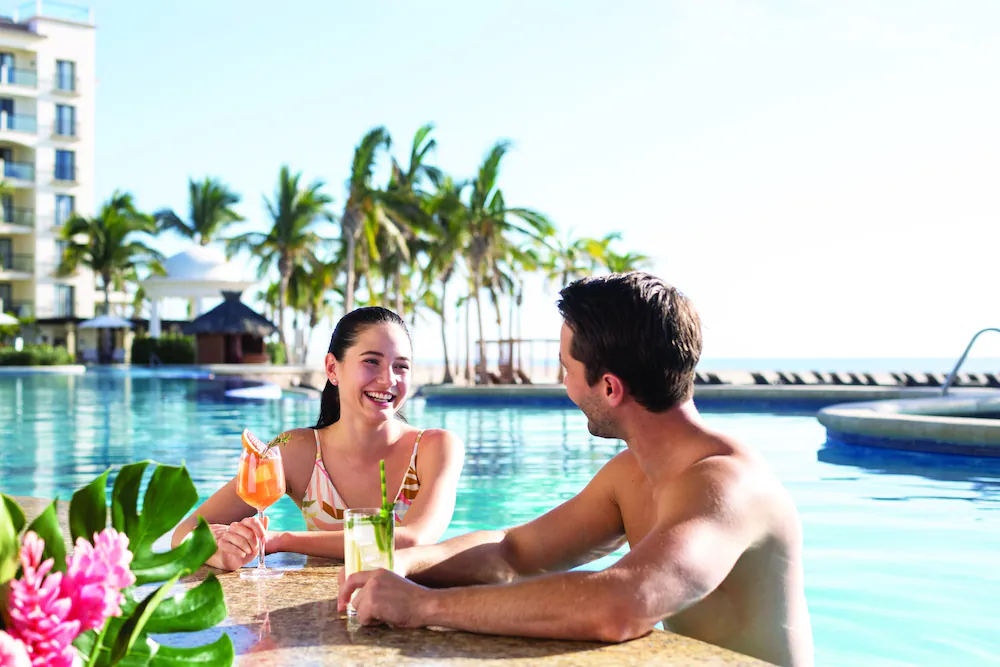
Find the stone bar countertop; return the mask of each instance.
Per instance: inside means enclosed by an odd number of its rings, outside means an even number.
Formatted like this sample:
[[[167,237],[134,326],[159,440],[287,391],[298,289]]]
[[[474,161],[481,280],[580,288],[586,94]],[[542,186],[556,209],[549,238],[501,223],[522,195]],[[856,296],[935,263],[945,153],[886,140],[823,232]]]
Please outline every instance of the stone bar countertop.
[[[670,632],[656,630],[642,638],[616,645],[589,642],[544,640],[488,636],[448,630],[411,630],[358,626],[337,611],[339,561],[292,554],[274,554],[267,557],[267,566],[285,570],[283,578],[260,581],[241,580],[238,572],[226,573],[205,567],[181,582],[191,586],[213,571],[222,584],[228,610],[228,619],[212,630],[188,634],[158,635],[154,638],[163,644],[179,646],[203,644],[215,640],[221,631],[227,633],[235,644],[237,665],[306,667],[310,665],[371,666],[393,665],[458,666],[489,664],[547,667],[630,666],[735,665],[758,666],[767,663]],[[52,501],[15,496],[30,522]],[[60,502],[60,520],[68,542],[67,506]]]

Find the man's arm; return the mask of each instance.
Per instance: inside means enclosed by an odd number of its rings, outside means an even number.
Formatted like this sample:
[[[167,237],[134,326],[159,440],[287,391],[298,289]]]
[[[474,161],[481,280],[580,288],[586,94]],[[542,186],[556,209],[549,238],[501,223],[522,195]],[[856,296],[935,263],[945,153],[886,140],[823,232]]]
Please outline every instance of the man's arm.
[[[480,633],[619,642],[646,634],[660,621],[687,608],[718,587],[757,533],[733,496],[743,492],[732,488],[739,478],[730,461],[699,464],[673,484],[669,494],[660,501],[660,518],[657,527],[616,564],[604,571],[551,574],[509,584],[437,590],[420,589],[384,571],[353,574],[341,594],[341,600],[363,585],[355,601],[362,622],[384,621],[407,627],[437,625]]]
[[[398,551],[399,563],[398,570],[412,580],[431,586],[451,586],[510,582],[520,577],[570,568],[611,552],[623,543],[624,529],[619,509],[613,497],[612,468],[622,463],[612,459],[580,493],[537,519],[512,529],[497,531],[481,531],[459,536],[438,544]]]

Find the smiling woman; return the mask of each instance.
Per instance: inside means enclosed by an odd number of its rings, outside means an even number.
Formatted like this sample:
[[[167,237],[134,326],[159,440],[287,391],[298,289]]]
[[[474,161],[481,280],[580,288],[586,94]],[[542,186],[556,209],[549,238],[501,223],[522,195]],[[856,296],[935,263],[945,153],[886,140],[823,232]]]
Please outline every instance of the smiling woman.
[[[405,322],[394,312],[373,306],[352,311],[339,322],[333,334],[325,361],[327,378],[316,427],[289,430],[282,452],[287,493],[301,510],[309,532],[265,532],[267,527],[236,494],[236,480],[231,480],[177,527],[172,540],[176,546],[195,525],[199,515],[210,523],[219,549],[207,564],[224,569],[236,569],[252,561],[263,539],[267,552],[288,551],[337,558],[344,556],[343,519],[346,509],[377,508],[382,504],[379,462],[384,460],[388,488],[397,491],[391,498],[396,522],[395,540],[399,547],[436,542],[447,528],[454,510],[456,490],[465,451],[459,438],[444,429],[419,430],[396,417],[407,396],[412,348]]]

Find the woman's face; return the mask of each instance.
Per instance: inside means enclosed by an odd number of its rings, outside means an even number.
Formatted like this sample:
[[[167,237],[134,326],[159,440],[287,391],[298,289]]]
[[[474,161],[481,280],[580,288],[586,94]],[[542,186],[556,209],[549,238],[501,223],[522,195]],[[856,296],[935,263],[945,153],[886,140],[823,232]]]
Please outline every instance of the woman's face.
[[[336,360],[333,354],[327,354],[327,374],[338,385],[341,410],[342,415],[354,412],[377,421],[391,419],[405,401],[409,387],[409,378],[412,354],[410,341],[405,331],[399,325],[386,323],[369,326],[363,329],[354,344],[346,350],[343,360]]]

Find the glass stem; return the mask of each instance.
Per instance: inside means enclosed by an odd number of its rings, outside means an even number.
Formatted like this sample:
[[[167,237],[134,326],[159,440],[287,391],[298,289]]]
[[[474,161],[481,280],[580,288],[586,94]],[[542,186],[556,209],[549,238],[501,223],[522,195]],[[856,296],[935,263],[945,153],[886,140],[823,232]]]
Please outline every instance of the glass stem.
[[[260,571],[266,569],[265,564],[266,540],[266,530],[264,533],[264,537],[261,541],[259,559],[257,570]],[[263,526],[264,523],[264,510],[258,510],[258,518]]]

